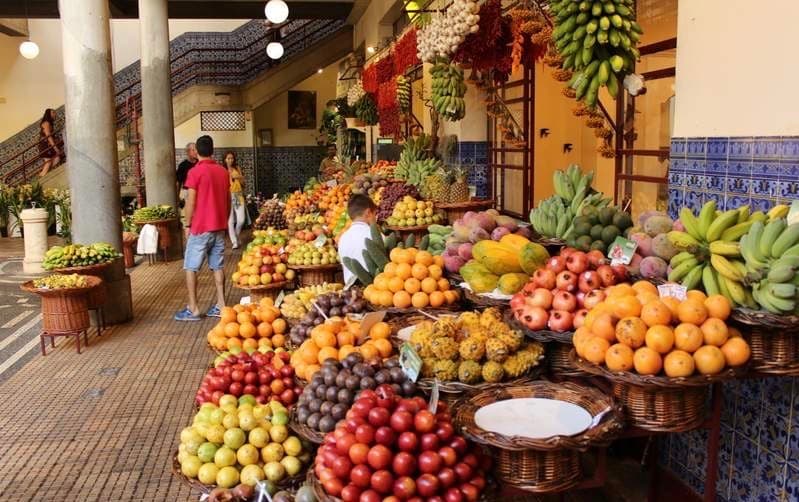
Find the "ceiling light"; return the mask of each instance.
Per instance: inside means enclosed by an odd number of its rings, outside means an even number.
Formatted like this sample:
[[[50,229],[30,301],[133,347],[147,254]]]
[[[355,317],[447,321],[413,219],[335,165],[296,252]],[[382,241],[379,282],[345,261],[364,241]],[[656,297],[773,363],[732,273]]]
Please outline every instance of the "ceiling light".
[[[288,17],[289,13],[289,9],[286,3],[282,0],[269,0],[265,7],[265,15],[268,20],[273,23],[283,23]]]
[[[368,46],[366,49],[366,51],[370,54],[374,54],[376,50],[375,47],[372,46]]]
[[[27,59],[33,59],[37,57],[39,53],[39,49],[38,45],[34,42],[28,40],[20,44],[19,49],[20,54]]]
[[[277,42],[272,42],[267,45],[266,50],[268,56],[272,59],[278,59],[282,57],[284,53],[284,49],[281,43]]]
[[[323,73],[323,69],[321,68],[320,67],[317,71],[318,75],[319,74]]]

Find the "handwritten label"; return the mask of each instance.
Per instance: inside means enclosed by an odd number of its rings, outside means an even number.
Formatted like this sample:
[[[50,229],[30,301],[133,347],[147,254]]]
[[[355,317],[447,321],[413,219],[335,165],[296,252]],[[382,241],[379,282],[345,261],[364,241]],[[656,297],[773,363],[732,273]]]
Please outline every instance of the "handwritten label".
[[[401,346],[399,359],[400,367],[411,382],[416,382],[422,367],[422,360],[415,350],[410,344],[406,342]]]
[[[799,223],[799,200],[794,200],[791,204],[787,217],[787,224],[790,225],[794,223]]]
[[[660,298],[668,297],[672,297],[682,301],[686,299],[687,288],[679,284],[673,283],[669,283],[661,285],[657,286],[659,294]]]
[[[637,243],[622,237],[617,237],[609,247],[607,255],[611,261],[611,265],[627,265],[631,263],[634,254],[637,247]]]
[[[325,245],[327,241],[327,237],[323,234],[320,234],[313,242],[314,246],[317,248],[321,248]]]
[[[251,297],[249,296],[245,296],[240,299],[239,304],[244,305],[249,305],[251,302]]]
[[[365,315],[361,322],[361,327],[358,339],[358,345],[362,344],[367,338],[370,330],[374,325],[381,321],[385,318],[386,312],[384,311],[378,311],[376,312],[370,312]]]
[[[437,411],[437,407],[439,400],[439,382],[437,378],[434,381],[431,391],[430,401],[429,402],[428,409],[430,412],[435,414]]]
[[[275,300],[274,305],[277,308],[279,308],[283,301],[285,296],[285,294],[283,290],[281,290]]]

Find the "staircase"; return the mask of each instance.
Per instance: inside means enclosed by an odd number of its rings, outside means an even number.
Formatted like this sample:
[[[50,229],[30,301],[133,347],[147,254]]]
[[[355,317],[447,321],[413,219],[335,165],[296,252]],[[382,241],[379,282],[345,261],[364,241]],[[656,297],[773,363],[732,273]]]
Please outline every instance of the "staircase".
[[[221,90],[237,98],[230,104],[254,108],[312,74],[316,68],[332,63],[351,51],[351,27],[340,20],[295,20],[277,27],[266,27],[263,22],[253,20],[228,33],[186,33],[170,41],[172,91],[176,126],[207,108],[219,109],[225,107],[214,104],[213,95]],[[44,160],[38,154],[39,126],[37,121],[0,144],[0,182],[12,186],[36,180]],[[116,114],[118,138],[126,139],[129,128],[141,126],[141,94],[140,65],[138,61],[114,74]],[[38,181],[45,187],[68,187],[63,163]],[[284,45],[284,56],[279,60],[272,60],[266,55],[265,46],[276,39]],[[64,130],[64,106],[56,110],[55,132],[68,140]],[[131,162],[135,149],[126,144],[126,150],[120,153],[119,163]],[[291,78],[278,78],[285,68]]]

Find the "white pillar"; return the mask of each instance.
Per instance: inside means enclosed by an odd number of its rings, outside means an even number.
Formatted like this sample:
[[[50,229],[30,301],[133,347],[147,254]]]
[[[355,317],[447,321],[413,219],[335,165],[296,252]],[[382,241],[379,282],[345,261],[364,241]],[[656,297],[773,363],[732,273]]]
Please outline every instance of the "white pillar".
[[[24,228],[24,245],[25,255],[23,261],[23,271],[26,273],[41,273],[44,271],[42,264],[48,246],[47,239],[47,231],[49,215],[46,209],[40,208],[26,209],[21,212],[21,218]]]
[[[68,138],[67,168],[71,192],[73,219],[73,239],[76,243],[87,244],[100,241],[108,242],[120,250],[122,237],[119,181],[115,122],[114,90],[112,77],[109,8],[107,0],[59,0],[65,85],[66,130]]]
[[[174,130],[170,70],[169,36],[167,0],[139,0],[140,35],[141,43],[141,78],[143,117],[143,141],[147,205],[166,204],[177,207],[174,138]]]

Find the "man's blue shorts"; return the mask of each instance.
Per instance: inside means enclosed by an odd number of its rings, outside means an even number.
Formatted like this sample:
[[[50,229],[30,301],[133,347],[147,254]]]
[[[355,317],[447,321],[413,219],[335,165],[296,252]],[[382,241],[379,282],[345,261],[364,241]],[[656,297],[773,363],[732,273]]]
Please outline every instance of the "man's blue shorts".
[[[223,258],[225,245],[224,230],[220,231],[203,233],[198,235],[190,234],[186,245],[183,269],[189,271],[198,272],[202,266],[207,255],[209,268],[214,271],[223,269]]]

